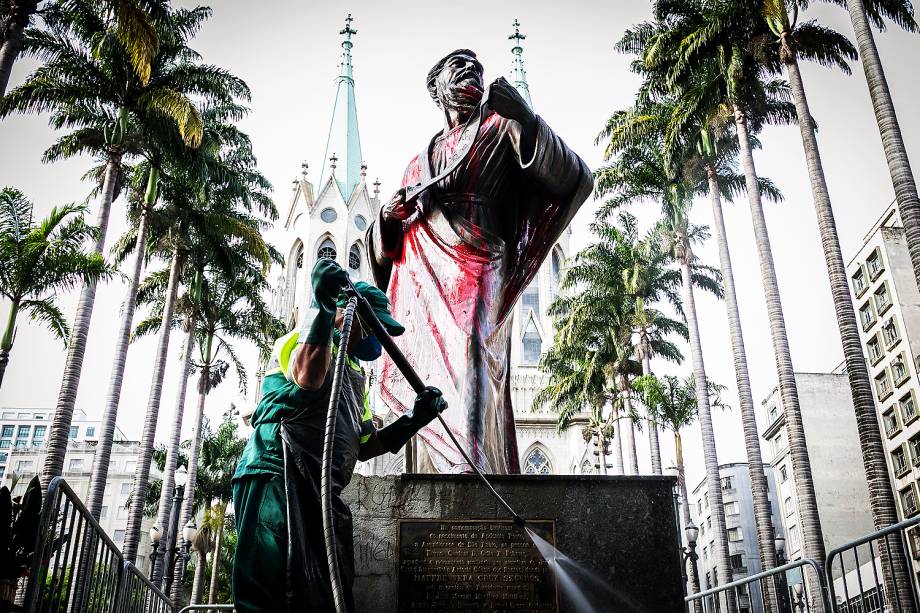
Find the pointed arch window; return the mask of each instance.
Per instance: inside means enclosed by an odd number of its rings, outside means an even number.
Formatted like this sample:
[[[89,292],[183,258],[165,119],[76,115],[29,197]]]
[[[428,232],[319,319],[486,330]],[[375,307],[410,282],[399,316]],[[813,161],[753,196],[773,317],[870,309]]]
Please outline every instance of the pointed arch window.
[[[522,339],[522,364],[534,366],[538,364],[540,358],[542,347],[542,341],[533,319],[530,319]]]
[[[534,448],[528,455],[524,462],[525,466],[524,471],[525,474],[552,474],[553,470],[549,459],[543,451],[539,448]]]
[[[317,259],[328,259],[335,260],[337,256],[337,251],[334,242],[330,239],[326,238],[321,244],[318,249],[317,254]]]
[[[359,271],[361,267],[361,252],[360,248],[357,244],[353,244],[349,250],[349,254],[348,265],[350,269],[355,271]]]
[[[559,250],[555,249],[552,253],[550,270],[551,282],[551,294],[554,299],[558,294],[559,284],[561,280],[561,274],[563,262],[562,261],[562,256]]]
[[[583,460],[581,467],[581,474],[594,474],[594,468],[589,460]]]

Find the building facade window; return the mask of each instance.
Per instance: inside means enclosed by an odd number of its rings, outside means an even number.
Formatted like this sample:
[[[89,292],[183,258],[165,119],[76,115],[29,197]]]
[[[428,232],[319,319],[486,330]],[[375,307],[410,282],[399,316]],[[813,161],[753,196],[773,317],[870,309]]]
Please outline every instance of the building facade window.
[[[886,348],[890,349],[893,346],[901,339],[898,325],[894,317],[893,317],[887,321],[882,328],[882,335]]]
[[[864,331],[869,329],[875,322],[877,318],[875,310],[872,301],[867,301],[859,310],[861,323]]]
[[[354,220],[354,223],[358,230],[365,231],[367,227],[367,222],[366,218],[361,215],[357,215]]]
[[[0,432],[0,436],[4,438],[12,438],[14,431],[14,425],[2,425],[2,432]]]
[[[728,528],[727,533],[729,542],[739,542],[743,541],[743,534],[740,528],[737,527],[733,528]]]
[[[536,275],[528,286],[527,286],[522,294],[521,300],[522,314],[526,317],[529,309],[532,309],[538,317],[540,313],[539,286],[539,279]]]
[[[903,446],[899,446],[891,453],[892,465],[895,476],[898,477],[902,476],[908,472],[910,467],[906,455],[905,450]]]
[[[852,277],[852,281],[854,292],[858,298],[860,297],[868,287],[866,275],[861,265],[856,273]]]
[[[793,515],[795,511],[795,507],[793,501],[791,497],[786,497],[784,501],[784,508],[786,517]]]
[[[908,441],[908,445],[911,457],[912,464],[915,466],[920,466],[920,434],[917,434]]]
[[[132,490],[133,484],[132,482],[125,482],[121,484],[120,491],[120,495],[126,495],[130,494]]]
[[[880,287],[874,293],[873,298],[876,310],[879,315],[883,314],[891,306],[892,302],[890,292],[888,286],[887,281],[883,281]]]
[[[69,460],[68,470],[71,472],[75,472],[82,471],[84,463],[83,459],[79,458]]]
[[[871,280],[875,280],[884,270],[884,265],[880,251],[878,247],[875,249],[866,260],[866,267]]]
[[[16,465],[16,472],[22,475],[26,473],[31,471],[33,467],[33,460],[19,460]]]
[[[317,251],[317,259],[326,259],[335,260],[337,256],[337,251],[335,245],[332,240],[327,238],[321,244]]]
[[[551,288],[551,294],[554,299],[558,294],[559,288],[559,284],[561,280],[562,262],[562,257],[558,250],[554,250],[551,259],[550,274]]]
[[[334,208],[328,207],[321,211],[320,216],[321,220],[327,223],[333,223],[337,218],[337,213]]]
[[[525,460],[525,474],[552,474],[552,468],[549,459],[541,449],[535,448],[530,452]]]
[[[75,439],[78,437],[79,433],[79,427],[77,426],[71,426],[69,430],[69,438],[71,439]]]
[[[108,506],[102,506],[100,512],[100,518],[103,519],[107,518],[108,514]]]
[[[34,447],[43,447],[44,445],[45,435],[47,426],[41,425],[39,426],[35,426],[33,430],[32,445]]]
[[[893,388],[887,367],[875,377],[875,387],[877,396],[879,400],[883,400],[892,394]]]
[[[732,570],[745,570],[743,554],[732,554],[730,557],[730,563]]]
[[[113,534],[113,541],[119,543],[124,541],[125,535],[125,529],[116,529]]]
[[[740,515],[740,509],[739,505],[737,501],[732,501],[724,504],[725,509],[725,515]]]
[[[899,496],[901,503],[903,515],[907,517],[913,516],[918,512],[916,492],[912,484],[900,491]]]
[[[883,422],[885,429],[886,435],[890,438],[900,432],[901,428],[897,413],[893,407],[892,407],[883,414]]]
[[[95,435],[95,427],[90,426],[86,428],[85,433],[85,437],[94,437]]]
[[[884,355],[884,350],[880,339],[878,333],[875,333],[867,342],[867,352],[870,363],[874,365],[880,361]]]
[[[777,420],[780,414],[778,405],[772,405],[769,409],[768,413],[769,419],[769,423],[771,424]]]
[[[891,370],[895,385],[901,386],[909,377],[909,371],[904,353],[903,352],[895,357],[891,364]]]
[[[799,549],[800,545],[799,531],[798,530],[797,525],[794,525],[789,528],[789,540],[791,549],[794,551]]]
[[[732,490],[734,486],[733,479],[731,476],[721,477],[721,489],[724,491],[728,490]]]
[[[349,259],[348,264],[350,269],[355,271],[359,271],[361,267],[361,254],[359,246],[355,244],[350,247],[349,253]]]
[[[780,481],[781,483],[785,483],[788,479],[788,470],[786,466],[787,465],[782,465],[779,472],[780,474]]]
[[[905,425],[913,421],[918,415],[916,400],[913,390],[900,399],[898,403],[900,410],[902,420]]]

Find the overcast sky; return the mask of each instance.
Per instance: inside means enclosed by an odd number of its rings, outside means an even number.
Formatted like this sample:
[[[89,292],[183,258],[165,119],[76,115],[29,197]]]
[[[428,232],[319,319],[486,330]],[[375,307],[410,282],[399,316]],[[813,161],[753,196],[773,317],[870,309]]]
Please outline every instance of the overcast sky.
[[[513,19],[521,20],[527,73],[535,109],[595,169],[603,160],[593,138],[611,112],[629,105],[639,83],[611,47],[626,27],[649,17],[649,4],[643,0],[553,2],[546,0],[495,2],[434,0],[403,2],[356,0],[346,5],[288,0],[216,0],[213,15],[192,44],[208,62],[222,66],[245,80],[252,89],[251,113],[240,126],[251,135],[260,167],[275,187],[275,200],[283,219],[290,202],[291,182],[306,160],[316,182],[325,145],[341,51],[339,34],[347,11],[355,15],[354,69],[361,140],[370,178],[380,177],[384,197],[396,188],[405,165],[440,127],[441,119],[423,86],[427,71],[444,53],[463,46],[476,50],[490,79],[509,74],[511,59],[509,36]],[[787,196],[784,203],[766,207],[795,370],[827,373],[843,360],[797,127],[775,127],[762,134],[764,149],[754,154],[759,173],[774,180]],[[812,111],[820,127],[819,139],[846,260],[894,196],[860,66],[849,76],[806,64],[803,71]],[[39,215],[56,205],[85,198],[90,186],[79,179],[92,162],[85,158],[44,166],[39,157],[56,137],[43,117],[12,117],[0,123],[0,185],[17,186],[35,202]],[[756,403],[775,387],[776,374],[749,215],[744,201],[724,207]],[[66,352],[47,331],[22,319],[0,397],[0,406],[54,407]],[[77,406],[93,416],[102,414],[124,285],[116,281],[99,288]],[[908,148],[917,165],[920,134],[916,64],[920,38],[892,29],[877,38]],[[727,401],[737,406],[724,304],[704,295],[698,299],[706,367],[712,379],[728,386]],[[155,339],[138,341],[130,350],[118,425],[133,439],[139,436],[146,407]],[[737,409],[715,417],[720,462],[745,460]],[[174,410],[181,337],[173,334],[157,439],[164,439]],[[216,419],[231,403],[248,404],[230,380],[211,393],[207,414]],[[829,4],[817,4],[810,14],[853,38],[846,12]],[[696,429],[685,433],[691,488],[703,474]],[[587,228],[596,207],[589,201],[573,223],[573,249],[581,248],[591,239]],[[126,228],[121,201],[113,209],[108,245]],[[20,83],[35,64],[21,60],[14,69],[10,87]],[[712,225],[708,202],[700,200],[692,221]],[[714,242],[698,251],[705,263],[719,265]],[[689,373],[689,361],[683,366],[655,364],[657,370],[679,374]],[[189,435],[195,398],[190,386],[184,436]],[[76,297],[65,294],[59,301],[71,319]],[[639,216],[650,225],[658,210],[652,202]],[[666,465],[674,458],[670,439],[662,442]],[[252,366],[255,354],[246,352]]]

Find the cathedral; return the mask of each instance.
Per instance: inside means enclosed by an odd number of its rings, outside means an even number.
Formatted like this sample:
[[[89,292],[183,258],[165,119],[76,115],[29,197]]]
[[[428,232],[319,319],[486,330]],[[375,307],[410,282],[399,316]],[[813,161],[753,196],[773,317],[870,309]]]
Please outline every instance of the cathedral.
[[[367,184],[367,166],[363,158],[357,118],[356,87],[352,63],[353,38],[358,33],[352,26],[353,18],[348,14],[342,34],[342,56],[322,168],[316,185],[308,180],[307,163],[303,164],[301,175],[294,180],[291,201],[283,213],[283,239],[279,246],[286,255],[283,269],[274,282],[272,304],[274,312],[292,329],[299,324],[301,311],[311,298],[310,273],[317,258],[332,258],[347,269],[353,280],[372,281],[365,236],[370,221],[376,218],[380,205],[379,182]],[[553,342],[553,324],[546,311],[556,294],[569,248],[571,230],[567,230],[553,248],[534,279],[521,295],[513,313],[511,386],[522,472],[536,474],[583,474],[595,472],[593,445],[586,443],[581,428],[587,422],[587,414],[577,415],[567,432],[556,432],[556,416],[551,407],[531,410],[533,398],[549,379],[537,366],[541,355]],[[509,79],[533,109],[524,66],[522,42],[525,38],[516,19],[511,40],[512,65]],[[404,472],[404,457],[400,455],[384,456],[358,466],[358,472],[365,474],[391,474]],[[384,424],[392,417],[376,392],[374,365],[369,365],[370,397],[376,418]]]

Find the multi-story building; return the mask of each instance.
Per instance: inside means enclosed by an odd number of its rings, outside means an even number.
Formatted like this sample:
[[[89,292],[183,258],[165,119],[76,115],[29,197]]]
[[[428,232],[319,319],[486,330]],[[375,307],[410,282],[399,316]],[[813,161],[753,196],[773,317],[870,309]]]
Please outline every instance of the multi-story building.
[[[862,245],[848,265],[852,299],[859,318],[861,339],[873,384],[873,391],[887,453],[889,470],[898,503],[899,516],[903,519],[920,513],[918,482],[920,475],[920,423],[918,406],[920,358],[920,294],[908,251],[904,230],[896,206],[892,203],[864,237]],[[916,556],[918,552],[916,533],[911,540]],[[915,561],[915,572],[920,570]]]
[[[724,583],[761,572],[762,568],[760,558],[748,463],[721,464],[719,468],[731,565],[733,575],[731,579],[719,578],[719,583]],[[715,586],[717,561],[715,547],[715,533],[712,527],[711,510],[705,478],[689,494],[691,519],[700,530],[697,543],[698,565],[702,589],[707,589]],[[778,506],[774,473],[768,464],[764,464],[764,472],[767,479],[768,493],[774,525],[779,525]],[[738,609],[743,613],[764,613],[759,598],[743,595]]]
[[[17,482],[12,491],[13,496],[22,495],[32,477],[40,473],[45,459],[48,434],[54,410],[4,407],[0,409],[0,484],[10,486]],[[121,430],[116,427],[99,523],[116,544],[121,545],[124,539],[128,513],[127,502],[131,494],[140,445],[138,441],[128,441]],[[62,476],[81,499],[86,500],[89,490],[90,479],[96,447],[102,428],[102,421],[88,417],[84,411],[75,408]],[[150,551],[148,531],[154,522],[154,518],[144,518],[139,552]],[[150,478],[159,478],[158,470],[153,466]]]
[[[801,416],[804,428],[825,548],[829,550],[873,531],[867,487],[851,394],[846,374],[836,373],[795,373]],[[775,525],[777,532],[785,527],[786,557],[791,560],[803,558],[803,539],[796,485],[796,475],[789,449],[786,421],[778,388],[774,388],[762,403],[759,428],[768,447],[767,458],[776,476],[779,505],[773,510],[783,518]]]
[[[342,57],[325,156],[317,185],[308,180],[306,163],[302,164],[303,172],[293,181],[293,191],[284,222],[282,245],[287,254],[284,267],[275,284],[273,310],[292,328],[299,324],[300,313],[311,297],[310,271],[318,258],[333,258],[348,270],[354,280],[372,280],[365,236],[370,220],[376,219],[380,206],[380,181],[374,181],[371,193],[367,180],[367,166],[364,162],[359,134],[352,55],[354,31],[350,15],[343,30]],[[556,431],[556,416],[549,407],[543,410],[531,411],[533,397],[547,383],[547,377],[537,367],[540,356],[552,344],[554,329],[547,310],[556,294],[569,245],[570,232],[566,231],[556,244],[515,307],[513,317],[510,378],[522,471],[532,473],[578,473],[594,471],[594,456],[590,454],[581,433],[581,426],[587,423],[587,414],[575,416],[571,429],[564,432]],[[525,39],[514,22],[515,32],[509,38],[513,41],[511,80],[528,103],[532,105],[523,62],[521,42]],[[403,472],[406,463],[401,453],[394,456],[384,456],[358,467],[359,472],[382,474]],[[389,417],[372,386],[371,403],[376,415],[385,422]],[[372,364],[367,366],[372,383],[375,375]]]

